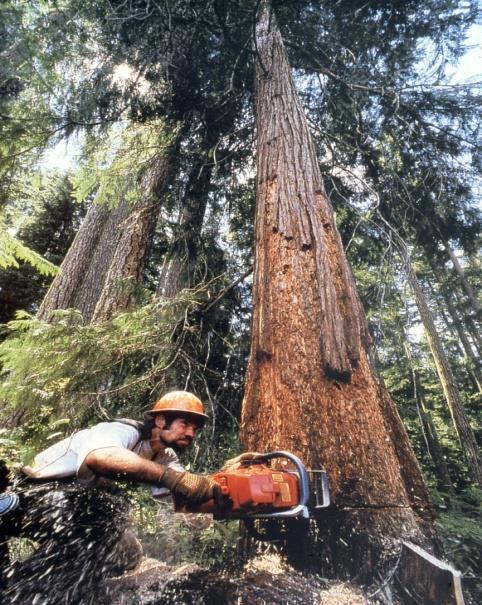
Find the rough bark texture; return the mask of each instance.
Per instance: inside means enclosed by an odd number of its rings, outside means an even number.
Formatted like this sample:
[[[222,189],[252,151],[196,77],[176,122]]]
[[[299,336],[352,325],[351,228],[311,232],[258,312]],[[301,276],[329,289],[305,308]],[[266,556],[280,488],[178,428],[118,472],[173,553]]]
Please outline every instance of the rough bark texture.
[[[381,552],[388,552],[395,541],[408,533],[416,540],[423,540],[418,513],[426,515],[429,502],[422,476],[395,406],[376,379],[368,359],[366,322],[328,200],[325,195],[312,141],[291,74],[280,33],[267,5],[263,2],[256,30],[256,115],[258,146],[258,162],[256,228],[256,258],[253,289],[252,341],[242,413],[242,440],[245,448],[261,451],[287,449],[298,455],[311,468],[325,467],[330,478],[333,507],[317,520],[319,540],[325,543],[324,555],[315,562],[329,573],[359,573],[361,577],[369,577]]]
[[[482,460],[475,436],[467,417],[454,376],[447,359],[430,310],[427,303],[424,293],[412,268],[408,254],[404,252],[404,259],[409,283],[413,293],[422,321],[426,335],[451,416],[463,451],[467,461],[470,475],[473,481],[482,486]]]
[[[314,148],[300,101],[296,92],[280,35],[270,28],[269,17],[258,21],[257,34],[256,116],[258,131],[258,180],[257,217],[261,217],[271,232],[268,239],[260,230],[264,227],[258,224],[257,243],[258,256],[257,275],[266,277],[269,283],[270,242],[280,242],[280,250],[290,261],[294,251],[301,270],[298,278],[296,266],[284,268],[287,272],[291,267],[293,282],[299,282],[297,289],[303,298],[306,288],[306,271],[311,275],[309,287],[310,294],[317,302],[319,335],[323,366],[330,374],[348,380],[353,366],[360,360],[361,339],[366,336],[366,328],[361,316],[361,309],[353,278],[344,254],[337,254],[342,249],[340,237],[336,227],[332,210],[326,199]],[[267,292],[257,303],[257,319],[266,317],[266,308],[270,306],[277,293]],[[260,348],[269,352],[269,331],[262,330]]]
[[[90,323],[92,319],[96,305],[102,292],[104,286],[105,280],[112,258],[117,246],[121,231],[121,227],[130,210],[129,205],[121,201],[118,207],[111,209],[103,228],[102,233],[98,240],[96,247],[91,252],[90,261],[81,284],[76,291],[72,301],[72,307],[81,310],[85,323]]]
[[[74,240],[61,265],[59,274],[54,279],[36,315],[41,320],[50,322],[53,311],[75,307],[74,301],[77,294],[81,288],[90,264],[93,252],[98,243],[110,214],[110,210],[106,206],[92,204]],[[84,310],[79,307],[80,312]]]
[[[101,322],[111,317],[114,312],[128,307],[131,301],[134,287],[142,281],[144,263],[162,199],[162,195],[167,185],[172,168],[173,151],[177,145],[177,140],[170,148],[154,157],[141,178],[140,185],[140,198],[121,225],[116,248],[111,261],[102,292],[97,302],[92,319],[93,323]]]

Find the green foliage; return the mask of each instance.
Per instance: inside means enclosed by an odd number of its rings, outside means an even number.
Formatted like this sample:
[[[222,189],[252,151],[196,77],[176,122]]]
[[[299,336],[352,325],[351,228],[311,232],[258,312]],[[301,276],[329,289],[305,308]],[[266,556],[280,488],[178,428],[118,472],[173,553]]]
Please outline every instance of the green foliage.
[[[0,17],[0,111],[0,207],[7,211],[0,244],[0,266],[17,266],[19,260],[40,263],[46,246],[30,254],[7,230],[13,227],[17,238],[18,216],[32,213],[34,192],[48,191],[36,186],[31,168],[48,142],[77,128],[86,128],[85,161],[75,178],[76,198],[115,206],[121,198],[129,203],[138,200],[139,174],[171,140],[166,125],[181,122],[186,127],[179,153],[177,174],[165,199],[147,271],[149,288],[155,290],[162,261],[184,200],[203,143],[207,148],[203,163],[216,166],[201,203],[208,203],[204,230],[200,232],[195,279],[204,282],[222,274],[226,276],[170,301],[155,301],[147,291],[138,291],[138,307],[98,326],[84,326],[76,311],[58,311],[54,324],[45,325],[24,314],[8,325],[13,334],[0,347],[2,417],[21,416],[22,427],[0,438],[0,453],[15,463],[28,459],[35,444],[57,438],[67,425],[54,425],[68,418],[68,431],[103,417],[119,415],[138,417],[155,395],[170,387],[191,388],[205,399],[212,419],[186,462],[196,470],[213,469],[240,447],[235,437],[249,344],[250,290],[245,283],[211,309],[209,305],[218,290],[252,263],[255,184],[249,176],[253,166],[252,51],[251,40],[255,3],[245,1],[152,3],[145,0],[103,2],[64,0],[60,2],[10,2]],[[476,249],[475,234],[481,230],[476,191],[480,188],[480,129],[482,124],[480,94],[477,86],[449,87],[444,75],[448,63],[462,54],[464,34],[477,17],[477,3],[452,0],[318,3],[303,1],[273,2],[296,72],[322,162],[327,187],[366,308],[383,376],[398,405],[430,485],[436,485],[436,472],[421,430],[411,370],[417,369],[464,513],[443,514],[439,523],[458,566],[472,574],[480,561],[475,551],[481,543],[467,509],[469,479],[426,344],[422,339],[387,222],[443,270],[439,244],[448,239],[470,252]],[[174,533],[157,529],[156,509],[139,499],[138,514],[142,531],[180,560],[191,557],[191,530],[177,519]],[[477,397],[467,379],[467,368],[439,316],[438,322],[469,413],[475,420]],[[231,528],[195,535],[196,556],[212,562],[220,552],[232,553]],[[8,279],[0,285],[11,298],[25,298],[20,283]],[[415,358],[411,365],[404,354],[400,325],[406,327]],[[481,272],[474,255],[470,263],[470,278],[477,285]],[[58,264],[67,248],[58,247],[48,261]],[[457,283],[435,278],[448,292],[457,291]],[[49,212],[47,195],[39,196],[39,205]],[[34,313],[39,290],[26,308]]]
[[[472,487],[461,493],[460,500],[456,503],[459,507],[438,515],[436,524],[439,535],[443,542],[445,554],[450,563],[464,575],[464,583],[471,591],[478,603],[482,595],[482,585],[480,581],[482,574],[482,528],[480,522],[482,510],[482,490]]]
[[[67,417],[71,422],[68,430],[105,417],[126,416],[137,418],[149,407],[156,395],[177,388],[189,388],[202,395],[212,418],[212,425],[204,431],[191,458],[191,465],[214,468],[233,455],[239,444],[233,434],[237,424],[236,417],[239,404],[239,389],[234,365],[232,379],[227,379],[220,364],[227,361],[221,352],[226,350],[225,346],[217,354],[218,345],[213,335],[206,343],[204,330],[212,330],[212,310],[204,311],[212,296],[214,282],[196,290],[184,290],[178,297],[169,300],[149,299],[150,294],[143,292],[144,304],[135,309],[119,314],[103,324],[84,326],[78,312],[73,310],[57,311],[53,324],[43,323],[20,311],[16,320],[8,324],[10,335],[0,345],[0,362],[2,366],[2,380],[0,387],[3,419],[20,414],[27,441],[43,442],[53,431],[54,422]],[[212,358],[195,357],[203,349],[210,351]],[[216,363],[216,368],[209,369],[210,363]]]
[[[158,389],[164,381],[166,372],[176,357],[176,348],[171,339],[172,333],[184,318],[184,313],[197,304],[191,294],[174,301],[154,302],[130,313],[124,313],[101,325],[83,326],[79,314],[73,310],[57,311],[54,324],[45,324],[23,313],[8,325],[13,334],[0,345],[0,360],[2,364],[4,380],[0,392],[0,398],[4,403],[4,411],[22,410],[35,414],[40,406],[47,406],[57,417],[65,415],[77,421],[93,407],[105,411],[98,397],[106,398],[114,408],[127,400],[136,400],[137,414],[147,402],[142,398],[152,389]]]
[[[55,265],[51,263],[34,251],[30,249],[19,241],[16,237],[8,233],[5,229],[0,229],[0,269],[4,269],[12,266],[19,267],[19,260],[30,264],[43,275],[55,275],[59,269]]]
[[[75,197],[80,203],[95,195],[95,203],[104,204],[112,208],[117,206],[120,200],[133,204],[140,199],[139,178],[148,167],[151,160],[163,152],[176,136],[176,127],[169,131],[164,120],[159,119],[150,121],[144,124],[131,124],[124,128],[119,126],[97,136],[90,137],[84,149],[86,159],[74,176]]]
[[[37,446],[39,442],[48,444],[50,435],[45,436],[45,425],[51,422],[51,411],[44,407],[39,407],[37,418],[29,420],[23,425],[14,429],[0,429],[0,460],[4,460],[9,470],[13,473],[19,471],[22,466],[31,463],[34,457],[38,452]]]
[[[49,268],[55,265],[60,265],[65,254],[72,241],[80,220],[84,212],[84,205],[74,201],[72,195],[72,187],[69,175],[62,175],[52,171],[44,173],[33,173],[30,178],[26,177],[21,190],[17,190],[6,212],[6,221],[16,233],[16,238],[36,255],[35,259],[40,255]],[[33,265],[15,258],[15,265],[6,268],[0,268],[0,323],[5,323],[13,319],[16,310],[22,309],[31,312],[35,311],[52,280],[52,276],[56,271],[44,271],[42,275]]]

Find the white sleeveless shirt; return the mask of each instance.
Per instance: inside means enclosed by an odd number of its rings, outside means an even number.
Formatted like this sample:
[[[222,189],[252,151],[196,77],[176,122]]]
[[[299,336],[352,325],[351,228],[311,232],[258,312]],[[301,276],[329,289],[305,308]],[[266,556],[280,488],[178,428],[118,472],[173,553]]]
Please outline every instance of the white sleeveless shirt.
[[[86,465],[85,460],[89,453],[99,449],[111,447],[119,447],[133,451],[142,458],[152,460],[161,465],[181,471],[185,470],[174,451],[169,447],[161,454],[154,454],[148,440],[140,440],[139,431],[133,426],[116,421],[112,422],[102,422],[90,428],[79,431],[46,449],[35,456],[30,476],[39,479],[56,479],[77,476],[80,482],[89,485],[95,485],[98,478]],[[151,491],[154,496],[165,495],[170,491],[163,487],[151,486]]]

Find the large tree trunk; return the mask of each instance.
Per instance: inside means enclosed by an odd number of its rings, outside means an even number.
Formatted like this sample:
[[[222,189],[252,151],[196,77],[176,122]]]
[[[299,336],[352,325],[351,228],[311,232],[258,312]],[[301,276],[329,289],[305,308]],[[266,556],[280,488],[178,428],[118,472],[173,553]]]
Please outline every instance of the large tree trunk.
[[[140,180],[139,189],[140,200],[134,206],[120,227],[116,248],[112,258],[102,291],[97,302],[92,318],[94,324],[110,318],[114,312],[125,309],[130,305],[135,287],[142,282],[144,264],[164,193],[173,169],[173,158],[179,142],[179,132],[167,149],[152,158]]]
[[[54,310],[74,308],[80,311],[85,323],[107,319],[115,310],[126,308],[130,301],[133,287],[141,281],[144,261],[161,202],[172,168],[172,161],[183,131],[181,127],[164,150],[151,159],[140,179],[140,201],[132,207],[122,200],[116,208],[110,209],[104,205],[92,204],[62,264],[59,273],[54,280],[41,305],[37,315],[40,320],[50,321]]]
[[[102,234],[97,243],[96,247],[92,250],[90,263],[80,286],[77,290],[72,300],[72,307],[81,310],[85,324],[91,323],[95,308],[103,289],[107,273],[113,256],[116,249],[121,230],[121,225],[130,212],[130,206],[122,200],[117,207],[111,210],[103,228]]]
[[[338,576],[353,573],[364,579],[370,578],[379,555],[387,553],[396,541],[409,535],[415,540],[424,541],[419,515],[426,515],[429,505],[427,493],[419,468],[395,407],[373,373],[366,351],[368,336],[363,312],[335,223],[333,213],[325,194],[312,140],[295,87],[278,27],[266,3],[262,3],[256,30],[256,115],[258,150],[257,167],[256,257],[253,290],[252,339],[242,414],[242,441],[245,448],[261,451],[288,449],[300,457],[311,468],[324,467],[329,473],[333,502],[332,509],[317,517],[317,541],[325,544],[323,554],[311,560],[325,573]]]
[[[84,311],[79,293],[89,268],[94,251],[100,240],[111,212],[106,206],[93,204],[90,208],[77,234],[62,263],[58,274],[53,281],[39,309],[37,316],[40,320],[51,321],[53,311],[61,309],[78,308],[83,315]],[[79,307],[74,303],[77,296]]]
[[[445,241],[444,246],[446,251],[452,262],[454,270],[470,302],[471,307],[475,317],[482,320],[482,308],[458,260],[456,255],[449,244]]]
[[[410,258],[405,247],[401,245],[401,250],[407,273],[409,283],[413,293],[421,317],[425,332],[447,403],[461,446],[467,461],[470,475],[473,481],[482,486],[482,460],[474,433],[467,418],[454,376],[447,359],[430,310],[423,291],[419,283],[416,275],[411,265]]]

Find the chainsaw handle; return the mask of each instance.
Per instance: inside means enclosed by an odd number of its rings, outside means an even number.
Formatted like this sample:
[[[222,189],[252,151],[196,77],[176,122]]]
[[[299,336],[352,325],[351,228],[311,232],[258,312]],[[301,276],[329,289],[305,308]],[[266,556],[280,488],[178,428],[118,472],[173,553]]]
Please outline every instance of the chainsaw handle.
[[[308,504],[310,495],[309,488],[309,481],[308,474],[304,465],[298,457],[289,452],[280,450],[259,455],[252,461],[243,461],[243,463],[254,464],[279,458],[288,459],[294,465],[299,476],[299,504],[287,511],[279,511],[270,513],[269,517],[285,518],[301,516],[305,518],[309,518]],[[258,515],[250,515],[251,518],[256,518]],[[261,517],[267,515],[259,515]]]

